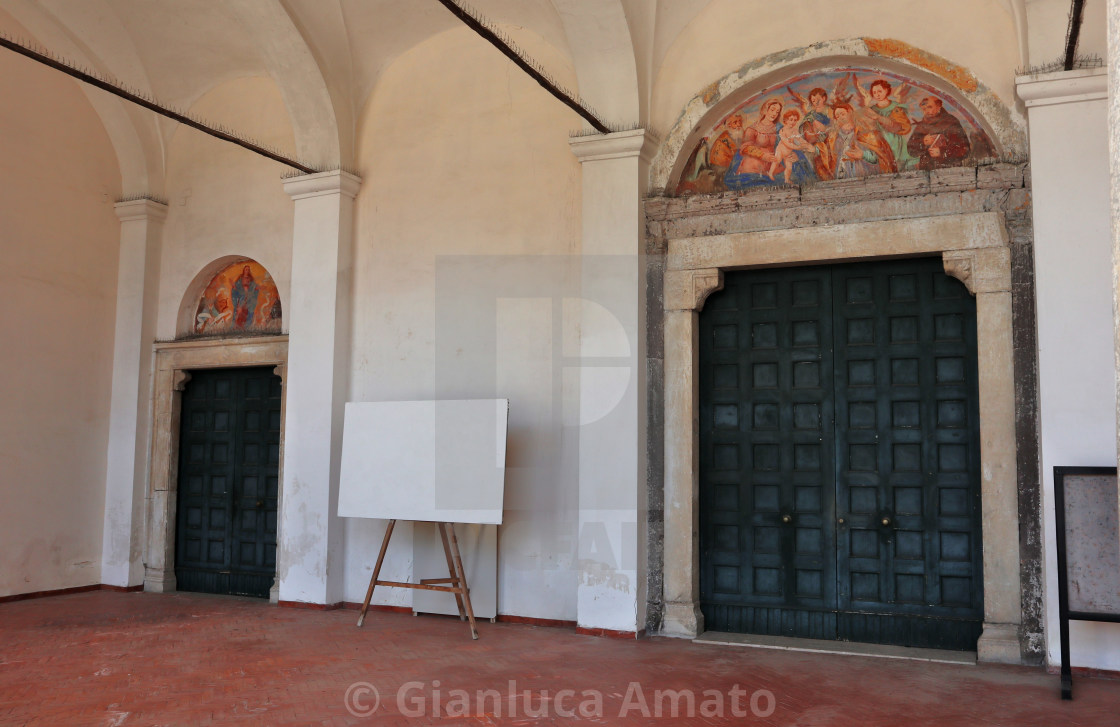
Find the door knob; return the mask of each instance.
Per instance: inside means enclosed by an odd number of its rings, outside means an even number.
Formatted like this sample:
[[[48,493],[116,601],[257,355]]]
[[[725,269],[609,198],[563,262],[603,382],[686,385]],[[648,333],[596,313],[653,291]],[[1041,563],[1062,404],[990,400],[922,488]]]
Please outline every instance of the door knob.
[[[883,517],[881,520],[881,524],[884,526],[889,526],[891,522],[889,517]]]
[[[844,524],[845,523],[845,519],[842,517],[841,516],[838,520],[839,525],[840,524]]]
[[[786,524],[788,524],[792,522],[792,517],[788,514],[781,516],[781,521]]]
[[[264,503],[263,499],[258,499],[256,502],[256,506],[257,508],[261,508],[264,504]]]

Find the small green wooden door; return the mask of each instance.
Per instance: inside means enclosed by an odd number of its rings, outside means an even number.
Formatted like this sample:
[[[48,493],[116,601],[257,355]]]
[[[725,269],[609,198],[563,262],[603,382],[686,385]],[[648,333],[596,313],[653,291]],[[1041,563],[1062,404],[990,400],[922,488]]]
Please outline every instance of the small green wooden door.
[[[268,597],[275,573],[280,426],[280,380],[268,367],[203,370],[194,371],[183,393],[181,407],[176,546],[176,577],[178,590]]]
[[[944,274],[938,258],[725,274],[725,289],[711,297],[700,317],[700,423],[701,605],[707,629],[973,650],[982,625],[982,608],[975,302],[962,285]]]

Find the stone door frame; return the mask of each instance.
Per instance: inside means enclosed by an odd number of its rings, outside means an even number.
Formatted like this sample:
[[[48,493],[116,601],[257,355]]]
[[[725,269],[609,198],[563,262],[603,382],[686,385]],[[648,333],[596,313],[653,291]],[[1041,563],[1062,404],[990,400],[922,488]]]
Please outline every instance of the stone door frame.
[[[692,638],[703,631],[703,618],[699,610],[698,403],[698,314],[709,294],[722,288],[724,271],[760,267],[940,255],[947,273],[961,280],[977,300],[978,368],[979,372],[984,600],[984,629],[977,648],[980,661],[1020,663],[1019,625],[1022,621],[1012,308],[1012,272],[1008,233],[1001,212],[974,212],[719,234],[677,236],[669,229],[664,237],[666,256],[663,278],[664,390],[664,611],[662,633]]]
[[[281,335],[255,338],[199,340],[159,343],[154,346],[155,357],[150,467],[146,502],[147,526],[144,591],[168,592],[177,590],[174,567],[181,404],[182,393],[193,369],[262,366],[272,365],[282,384],[281,399],[280,468],[283,462],[285,407],[287,388],[285,380],[289,337]],[[278,512],[283,508],[283,471],[279,473]],[[278,596],[278,579],[271,588],[271,601],[276,603]],[[278,517],[277,540],[281,537]]]

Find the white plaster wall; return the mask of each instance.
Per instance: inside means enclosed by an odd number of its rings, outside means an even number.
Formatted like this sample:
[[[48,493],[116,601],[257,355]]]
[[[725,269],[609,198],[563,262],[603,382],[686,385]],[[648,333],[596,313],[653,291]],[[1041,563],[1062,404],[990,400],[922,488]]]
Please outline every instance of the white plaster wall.
[[[562,313],[562,297],[576,295],[578,277],[568,267],[580,244],[580,169],[567,144],[569,130],[579,128],[579,119],[483,41],[463,28],[437,35],[401,56],[384,74],[362,116],[359,132],[359,171],[363,181],[356,207],[351,401],[504,397],[510,399],[505,522],[500,530],[498,611],[504,614],[575,620],[577,498],[575,433],[568,425],[578,417],[578,390],[564,382],[564,360],[563,331],[576,325]],[[381,522],[351,520],[346,522],[345,601],[362,601],[384,528]],[[519,32],[518,43],[569,86],[575,85],[567,57],[535,36]],[[407,577],[411,572],[410,528],[398,526],[382,577]],[[374,603],[409,604],[408,591],[383,589],[374,594]]]
[[[1114,466],[1116,457],[1115,391],[1114,384],[1108,137],[1106,100],[1038,106],[1029,111],[1034,214],[1039,356],[1045,567],[1045,600],[1048,661],[1060,664],[1054,513],[1053,468],[1057,466]],[[1120,670],[1120,625],[1071,622],[1071,656],[1073,665]]]
[[[157,335],[161,340],[175,338],[177,316],[187,287],[203,267],[220,256],[243,255],[254,259],[264,266],[276,282],[285,311],[290,291],[293,203],[282,187],[281,176],[292,169],[181,124],[168,141],[168,216],[164,225]],[[289,115],[276,84],[268,78],[253,77],[224,82],[201,97],[189,110],[197,116],[234,129],[260,143],[289,152],[295,148]],[[286,315],[282,327],[287,331]]]
[[[0,286],[8,303],[0,330],[0,475],[0,596],[99,583],[119,229],[112,202],[120,193],[120,176],[111,142],[90,105],[73,80],[12,53],[0,53],[0,269]],[[0,11],[0,30],[18,38],[31,36]]]
[[[1006,3],[995,0],[942,0],[938,2],[908,5],[892,0],[861,0],[857,2],[820,2],[816,0],[789,0],[780,3],[744,2],[740,0],[714,0],[679,33],[654,74],[651,109],[651,127],[665,133],[673,125],[687,102],[705,87],[748,62],[785,50],[804,47],[822,41],[864,37],[899,40],[967,68],[1010,107],[1015,103],[1013,70],[1021,64],[1014,21]]]
[[[1030,64],[1036,66],[1053,63],[1064,58],[1066,38],[1071,2],[1067,0],[1026,0],[1029,60]],[[1076,52],[1078,56],[1097,56],[1103,59],[1107,52],[1107,2],[1095,1],[1085,3],[1082,16],[1083,20]]]

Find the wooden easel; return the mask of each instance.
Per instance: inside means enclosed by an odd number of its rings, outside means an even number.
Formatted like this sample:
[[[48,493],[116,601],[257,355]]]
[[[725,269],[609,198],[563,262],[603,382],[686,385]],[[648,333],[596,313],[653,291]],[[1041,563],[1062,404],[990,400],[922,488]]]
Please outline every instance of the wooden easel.
[[[472,637],[476,641],[478,637],[468,586],[453,525],[449,522],[440,522],[436,523],[440,533],[450,576],[443,578],[423,579],[418,583],[409,583],[378,580],[379,575],[396,521],[391,519],[386,530],[383,541],[357,623],[358,628],[362,626],[371,600],[374,589],[377,585],[393,587],[449,592],[454,594],[460,617],[469,621]]]

